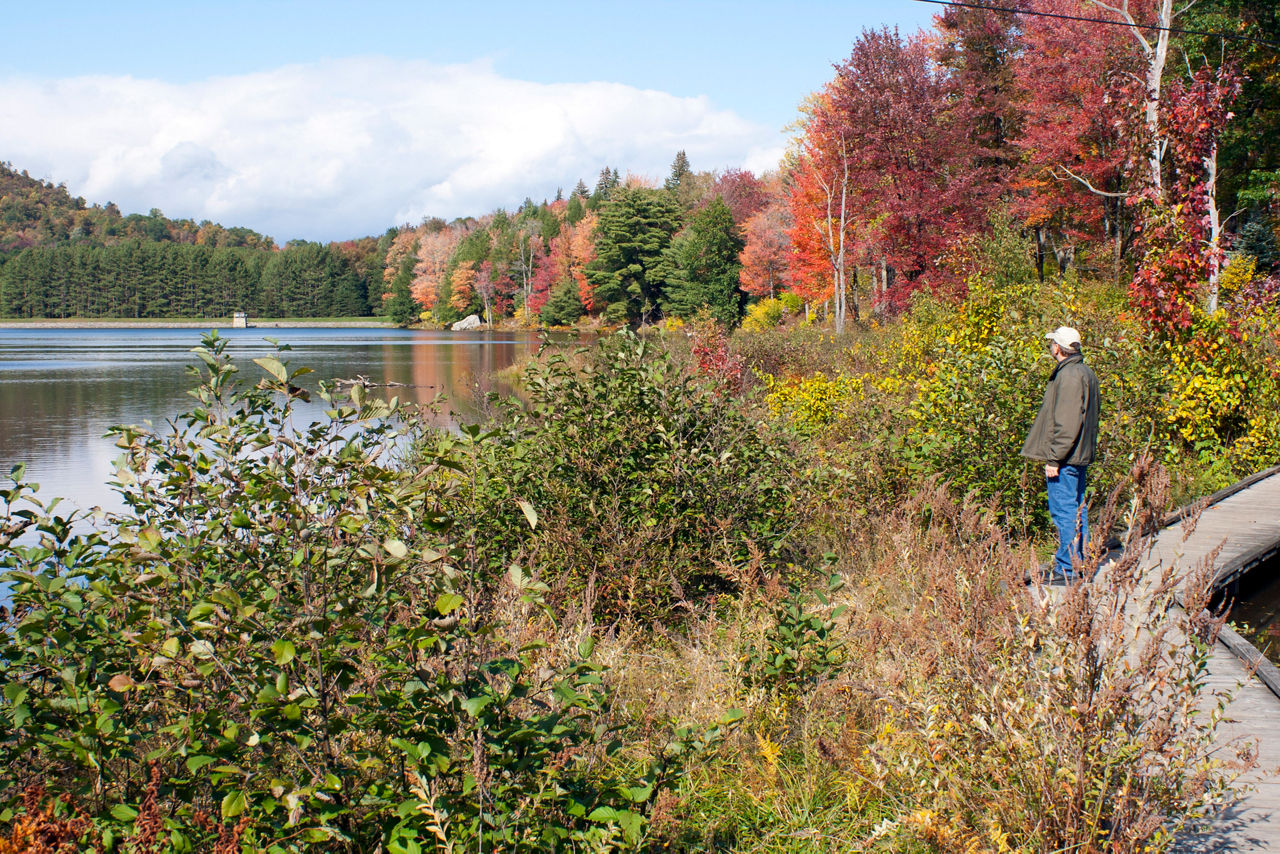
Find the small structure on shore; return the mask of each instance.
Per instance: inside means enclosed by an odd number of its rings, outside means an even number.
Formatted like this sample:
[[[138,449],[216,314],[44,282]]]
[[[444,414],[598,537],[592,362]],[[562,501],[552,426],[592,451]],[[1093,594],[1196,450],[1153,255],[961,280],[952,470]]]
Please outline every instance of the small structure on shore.
[[[248,328],[248,317],[247,312],[241,311],[233,312],[232,323],[232,328]]]

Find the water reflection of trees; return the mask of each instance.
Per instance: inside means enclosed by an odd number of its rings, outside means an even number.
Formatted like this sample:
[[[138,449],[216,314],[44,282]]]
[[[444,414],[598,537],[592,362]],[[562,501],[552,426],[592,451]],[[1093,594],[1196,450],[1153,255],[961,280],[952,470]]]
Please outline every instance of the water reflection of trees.
[[[537,342],[532,336],[522,335],[518,338],[490,333],[480,333],[480,337],[465,339],[450,347],[414,347],[407,379],[392,378],[411,386],[401,398],[423,405],[423,415],[434,427],[453,428],[458,422],[477,418],[481,411],[480,401],[489,390],[504,395],[511,392],[510,386],[496,378],[496,374],[536,348]],[[427,408],[441,393],[448,399],[435,412]]]
[[[0,468],[6,471],[17,462],[29,463],[29,476],[44,482],[44,495],[79,495],[90,503],[105,499],[103,462],[117,453],[104,434],[112,425],[150,422],[159,425],[196,405],[187,392],[195,382],[185,369],[196,361],[187,351],[198,342],[198,336],[155,335],[146,329],[113,336],[111,357],[103,358],[102,348],[70,337],[0,349]],[[538,338],[531,333],[450,335],[438,333],[369,334],[367,341],[353,341],[349,330],[298,332],[279,336],[294,348],[282,355],[293,365],[314,369],[304,382],[314,388],[320,379],[367,377],[373,383],[401,383],[386,390],[406,401],[424,405],[424,415],[434,425],[448,429],[478,415],[476,392],[512,390],[491,377],[538,348]],[[250,359],[272,352],[256,329],[253,344],[233,351],[246,381],[255,381],[259,371]],[[299,408],[299,418],[321,417],[323,406],[317,403]],[[435,413],[425,407],[442,393],[448,399]],[[156,350],[160,337],[166,347]]]

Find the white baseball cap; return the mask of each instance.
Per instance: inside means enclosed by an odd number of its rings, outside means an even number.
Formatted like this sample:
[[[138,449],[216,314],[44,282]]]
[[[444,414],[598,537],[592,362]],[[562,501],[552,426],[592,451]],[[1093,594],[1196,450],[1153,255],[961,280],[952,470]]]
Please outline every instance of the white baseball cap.
[[[1061,326],[1052,332],[1045,334],[1045,338],[1056,343],[1064,350],[1079,350],[1082,344],[1080,334],[1076,329],[1065,326]]]

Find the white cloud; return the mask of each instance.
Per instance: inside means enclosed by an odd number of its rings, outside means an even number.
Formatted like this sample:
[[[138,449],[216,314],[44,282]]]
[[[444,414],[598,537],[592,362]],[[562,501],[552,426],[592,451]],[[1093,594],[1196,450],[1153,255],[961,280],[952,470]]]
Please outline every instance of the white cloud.
[[[435,216],[476,215],[532,197],[539,199],[582,178],[591,186],[603,165],[642,174],[665,175],[676,150],[685,149],[695,169],[745,166],[759,171],[777,164],[781,134],[714,107],[706,98],[685,98],[608,82],[540,84],[501,77],[486,63],[447,66],[371,57],[334,60],[179,85],[127,77],[86,76],[56,80],[0,79],[0,157],[37,176],[66,182],[70,190],[94,202],[116,201],[125,212],[158,207],[169,215],[254,227],[282,241],[294,237],[333,239],[380,232],[390,225]]]

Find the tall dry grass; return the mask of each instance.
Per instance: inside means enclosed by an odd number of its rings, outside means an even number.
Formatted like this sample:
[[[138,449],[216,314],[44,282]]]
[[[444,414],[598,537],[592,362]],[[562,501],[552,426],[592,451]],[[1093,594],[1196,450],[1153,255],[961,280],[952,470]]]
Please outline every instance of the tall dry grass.
[[[1066,590],[1023,581],[1037,563],[1032,545],[1010,539],[991,508],[955,498],[934,482],[885,516],[847,518],[837,546],[845,588],[826,604],[808,598],[806,608],[827,618],[844,607],[836,625],[841,661],[822,679],[799,685],[765,687],[749,677],[750,651],[770,637],[785,589],[767,580],[676,629],[614,628],[596,648],[616,691],[615,715],[638,752],[659,747],[663,729],[679,721],[710,725],[727,707],[745,708],[745,719],[722,748],[690,765],[675,792],[656,803],[649,833],[655,847],[668,850],[820,851],[881,850],[1080,852],[1166,850],[1182,827],[1210,815],[1231,797],[1233,776],[1249,763],[1245,746],[1234,764],[1210,758],[1224,699],[1208,695],[1204,678],[1208,649],[1223,619],[1208,609],[1209,564],[1145,568],[1146,529],[1163,510],[1169,483],[1162,469],[1144,462],[1111,494],[1098,525],[1125,529],[1125,552],[1117,561],[1094,553],[1082,569],[1092,580]]]

